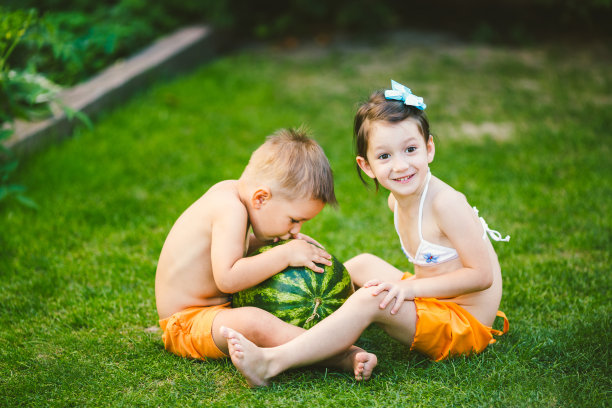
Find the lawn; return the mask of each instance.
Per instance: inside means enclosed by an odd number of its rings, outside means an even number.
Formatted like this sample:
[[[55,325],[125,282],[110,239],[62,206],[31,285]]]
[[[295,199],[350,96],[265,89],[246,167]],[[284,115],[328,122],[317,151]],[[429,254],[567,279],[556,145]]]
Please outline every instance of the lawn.
[[[610,365],[612,162],[611,112],[612,77],[610,48],[580,45],[537,45],[509,48],[450,42],[426,36],[395,35],[376,40],[327,45],[305,44],[289,51],[264,45],[220,58],[188,75],[153,86],[100,119],[92,130],[81,129],[73,138],[21,162],[16,178],[40,208],[34,211],[13,201],[0,202],[0,406],[259,406],[264,407],[431,406],[610,406],[612,386]],[[386,194],[362,186],[355,172],[351,128],[356,105],[375,89],[388,87],[391,78],[403,83],[425,99],[437,146],[432,172],[462,192],[496,230],[512,236],[510,243],[495,243],[504,275],[504,296],[500,307],[510,317],[510,332],[481,355],[435,363],[411,352],[373,326],[364,333],[358,344],[379,356],[379,365],[371,382],[357,383],[347,374],[318,368],[294,370],[278,376],[267,389],[250,390],[228,360],[203,362],[181,359],[164,351],[159,333],[149,329],[157,323],[154,295],[155,266],[166,235],[179,214],[219,179],[238,178],[252,151],[275,129],[306,124],[324,148],[334,169],[339,209],[328,208],[303,228],[342,261],[367,250],[407,270],[411,267],[402,254],[386,204]]]

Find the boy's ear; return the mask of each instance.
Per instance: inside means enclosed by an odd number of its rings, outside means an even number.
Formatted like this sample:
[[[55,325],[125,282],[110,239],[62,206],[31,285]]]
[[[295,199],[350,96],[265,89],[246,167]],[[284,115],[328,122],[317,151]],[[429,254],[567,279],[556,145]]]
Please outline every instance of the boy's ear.
[[[373,173],[369,164],[365,158],[361,156],[357,156],[356,159],[358,165],[362,171],[367,174],[370,178],[374,179],[375,177],[374,173]]]
[[[251,205],[252,203],[253,208],[261,208],[266,202],[270,200],[271,196],[271,192],[269,188],[264,186],[265,187],[259,187],[253,194],[251,200]]]
[[[435,154],[435,146],[434,139],[433,135],[430,135],[427,144],[427,155],[428,163],[430,163],[433,161]]]

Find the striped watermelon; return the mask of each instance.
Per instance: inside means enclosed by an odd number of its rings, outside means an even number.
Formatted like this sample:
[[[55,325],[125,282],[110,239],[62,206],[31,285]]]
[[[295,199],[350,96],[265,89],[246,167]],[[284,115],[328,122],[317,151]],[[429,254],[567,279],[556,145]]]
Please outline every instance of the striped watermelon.
[[[326,270],[322,273],[316,273],[305,267],[290,267],[253,287],[234,294],[231,307],[253,306],[266,310],[288,323],[308,329],[340,307],[344,302],[354,291],[350,277],[343,264],[332,256],[332,266],[319,265]],[[258,254],[284,242],[280,242],[259,248],[253,255]]]

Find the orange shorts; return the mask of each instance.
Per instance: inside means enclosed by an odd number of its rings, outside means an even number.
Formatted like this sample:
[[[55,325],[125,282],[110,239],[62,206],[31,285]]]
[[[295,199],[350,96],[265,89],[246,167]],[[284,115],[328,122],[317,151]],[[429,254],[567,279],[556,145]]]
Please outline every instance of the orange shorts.
[[[213,359],[223,358],[227,356],[216,345],[212,336],[212,323],[217,313],[225,309],[230,309],[230,303],[226,303],[221,305],[204,307],[191,307],[176,313],[168,318],[158,321],[163,332],[162,339],[166,350],[183,357],[205,360],[208,358]]]
[[[508,320],[503,312],[498,311],[497,316],[504,318],[504,331],[498,331],[484,325],[463,308],[455,303],[443,301],[433,298],[416,298],[414,301],[418,318],[415,335],[411,348],[426,355],[435,361],[439,361],[451,356],[464,355],[481,352],[490,344],[495,342],[493,335],[501,335],[507,332],[509,328]],[[402,280],[412,275],[405,274]]]

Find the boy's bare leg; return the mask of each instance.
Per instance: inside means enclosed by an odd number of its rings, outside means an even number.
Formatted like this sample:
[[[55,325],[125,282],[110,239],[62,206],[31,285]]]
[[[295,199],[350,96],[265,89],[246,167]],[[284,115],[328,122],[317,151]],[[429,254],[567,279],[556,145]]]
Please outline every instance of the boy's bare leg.
[[[253,343],[260,347],[268,348],[278,346],[287,342],[304,333],[305,329],[286,323],[264,310],[252,307],[242,307],[244,308],[229,309],[219,312],[212,324],[213,339],[220,350],[229,355],[228,342],[221,333],[221,327],[231,327],[242,334]],[[350,344],[345,348],[318,363],[322,366],[336,368],[354,373],[356,380],[369,379],[377,362],[376,356]]]
[[[259,386],[266,385],[269,379],[288,369],[313,364],[331,357],[350,347],[371,323],[378,323],[390,335],[405,344],[411,344],[414,337],[416,322],[416,310],[413,302],[407,300],[396,315],[390,315],[391,304],[383,311],[379,307],[382,295],[373,296],[371,287],[356,291],[341,308],[309,330],[304,332],[293,340],[273,348],[259,348],[235,330],[225,327],[221,331],[227,340],[229,353],[234,364],[245,377],[251,386]],[[362,361],[366,366],[369,361]]]

